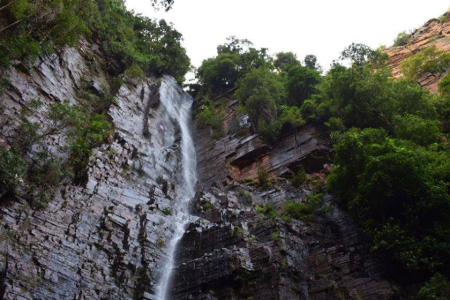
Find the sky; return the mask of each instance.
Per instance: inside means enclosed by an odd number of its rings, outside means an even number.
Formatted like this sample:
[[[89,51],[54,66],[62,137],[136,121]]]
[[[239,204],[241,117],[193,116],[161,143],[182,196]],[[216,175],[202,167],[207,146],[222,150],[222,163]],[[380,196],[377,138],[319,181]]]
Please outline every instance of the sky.
[[[326,70],[333,61],[338,58],[343,49],[352,43],[363,43],[373,48],[383,45],[390,46],[399,32],[412,30],[421,26],[428,20],[439,17],[449,9],[450,1],[446,0],[252,0],[176,0],[172,9],[168,13],[163,10],[157,12],[151,7],[150,0],[126,0],[127,7],[141,14],[152,18],[163,19],[174,24],[175,29],[184,36],[183,44],[194,68],[200,66],[204,59],[215,56],[217,46],[226,42],[228,36],[251,40],[256,48],[267,47],[272,55],[278,52],[294,52],[300,60],[306,55],[311,54],[316,55],[321,66]]]

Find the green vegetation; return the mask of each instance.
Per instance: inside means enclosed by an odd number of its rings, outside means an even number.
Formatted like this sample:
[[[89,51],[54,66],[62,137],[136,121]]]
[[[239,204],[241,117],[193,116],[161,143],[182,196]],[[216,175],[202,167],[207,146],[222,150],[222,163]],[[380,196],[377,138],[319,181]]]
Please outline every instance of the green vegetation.
[[[280,239],[280,232],[278,231],[274,231],[276,232],[272,232],[271,235],[271,239],[276,242],[277,241]]]
[[[388,137],[385,129],[362,129],[353,129],[344,135],[340,141],[335,144],[336,154],[335,166],[328,180],[328,187],[361,222],[362,229],[374,238],[373,251],[383,255],[401,268],[408,271],[431,272],[439,271],[449,264],[450,243],[446,237],[449,233],[450,197],[448,193],[449,171],[449,151],[441,151],[437,145],[426,148],[409,141]]]
[[[417,80],[428,72],[435,76],[438,76],[445,73],[449,69],[450,65],[450,53],[444,52],[434,47],[429,47],[415,54],[404,60],[401,64],[401,69],[406,78],[413,80]]]
[[[215,103],[204,99],[200,112],[197,113],[195,117],[197,126],[202,129],[210,129],[213,133],[213,138],[220,138],[223,134],[223,106],[220,106],[220,101],[218,107],[215,107]]]
[[[167,207],[161,210],[163,214],[167,216],[167,215],[171,215],[172,213],[170,209],[170,208]]]
[[[373,50],[363,44],[353,44],[344,50],[339,60],[334,62],[326,75],[322,77],[314,56],[305,57],[304,66],[292,52],[279,53],[273,61],[261,56],[251,69],[232,64],[229,69],[223,69],[210,62],[218,62],[219,56],[207,62],[209,70],[228,84],[212,86],[200,76],[200,90],[215,95],[216,91],[236,90],[233,96],[240,100],[241,111],[249,116],[253,132],[259,133],[269,142],[274,141],[285,128],[299,128],[307,122],[313,122],[325,125],[329,132],[335,151],[334,167],[328,179],[328,191],[336,196],[338,203],[352,214],[362,230],[372,239],[372,251],[391,263],[395,271],[406,281],[420,279],[424,282],[433,278],[419,293],[422,298],[427,294],[438,294],[445,290],[449,274],[446,266],[450,265],[450,243],[448,237],[450,233],[450,197],[448,188],[450,184],[450,153],[448,139],[450,128],[450,75],[445,76],[439,85],[440,94],[433,94],[417,84],[417,80],[427,72],[439,77],[450,69],[450,55],[432,47],[406,58],[401,67],[406,78],[395,79],[387,65],[387,56],[381,50]],[[327,209],[322,204],[323,188],[318,179],[308,178],[302,168],[292,174],[291,181],[296,187],[305,184],[313,186],[314,194],[303,203],[289,200],[282,211],[274,205],[257,206],[257,211],[270,218],[296,219],[310,221],[314,215]],[[239,49],[233,56],[237,62],[246,51],[240,40],[235,40],[232,48]],[[396,43],[401,46],[407,43],[408,34],[402,33]],[[268,182],[262,172],[258,181],[264,185]],[[237,71],[231,81],[226,75],[231,70]],[[432,276],[439,272],[440,280]]]
[[[12,196],[18,194],[22,197],[29,199],[31,204],[35,205],[44,206],[54,197],[57,190],[66,181],[73,180],[77,183],[84,182],[90,157],[94,148],[99,147],[111,132],[111,125],[104,115],[92,112],[80,106],[71,106],[66,103],[60,104],[56,103],[51,106],[45,120],[45,126],[37,122],[32,122],[27,118],[28,110],[23,111],[21,118],[15,134],[10,140],[11,150],[0,149],[0,179],[2,183],[0,190],[0,195],[7,195]],[[55,153],[50,150],[47,144],[48,138],[62,133],[65,137],[65,146],[58,149],[60,153]],[[32,106],[37,107],[41,105],[40,100],[32,101]]]
[[[305,66],[297,59],[293,53],[278,53],[275,60],[269,57],[266,49],[255,49],[248,40],[241,40],[231,37],[227,43],[218,47],[218,56],[205,60],[197,72],[198,85],[193,92],[205,107],[199,114],[202,125],[212,127],[222,122],[222,115],[217,113],[217,108],[213,108],[207,99],[215,99],[219,100],[224,97],[234,97],[240,100],[240,112],[248,114],[252,132],[258,133],[267,141],[273,141],[279,136],[285,126],[297,129],[306,123],[300,110],[302,103],[316,91],[316,87],[321,79],[315,56],[310,55],[305,58]]]
[[[256,211],[261,214],[263,214],[267,217],[273,219],[277,218],[279,216],[277,208],[274,204],[272,204],[268,203],[270,204],[266,204],[263,206],[258,206],[256,207]]]
[[[270,203],[262,206],[257,206],[256,209],[257,212],[271,219],[281,218],[286,221],[291,221],[292,218],[303,221],[311,221],[315,215],[320,214],[324,212],[326,208],[323,207],[323,194],[317,193],[308,196],[306,201],[304,202],[286,201],[282,210],[279,210],[276,205]]]
[[[438,273],[431,278],[431,280],[424,285],[419,292],[416,297],[412,298],[415,300],[445,300],[450,299],[450,281],[440,274]]]
[[[399,47],[397,46],[402,46],[407,45],[410,39],[409,34],[404,31],[402,32],[400,32],[394,41],[394,46]]]
[[[258,171],[258,181],[259,185],[265,187],[271,184],[271,181],[268,172],[263,168],[259,168]]]
[[[40,54],[53,51],[58,47],[68,45],[75,45],[78,40],[84,36],[94,38],[100,42],[107,55],[107,59],[116,61],[114,69],[108,70],[117,75],[129,70],[126,74],[134,76],[141,73],[168,74],[173,76],[181,83],[184,79],[185,73],[189,70],[190,62],[186,54],[185,49],[181,47],[181,35],[163,20],[158,22],[127,11],[122,0],[88,0],[78,1],[54,0],[50,1],[10,0],[3,1],[0,10],[0,67],[8,67],[16,60],[23,62],[31,62]],[[154,4],[160,4],[169,9],[173,1],[155,1]]]
[[[70,152],[71,153],[70,162],[74,169],[76,179],[82,179],[85,175],[87,171],[89,159],[92,153],[93,149],[101,145],[106,138],[111,132],[112,127],[104,114],[91,113],[83,107],[77,106],[73,106],[66,103],[62,104],[56,104],[51,107],[49,116],[52,121],[55,128],[67,128],[66,134]]]
[[[197,78],[201,87],[197,95],[200,98],[206,96],[210,98],[215,95],[216,96],[234,89],[239,79],[243,78],[245,75],[253,69],[265,66],[270,63],[270,59],[267,53],[267,49],[254,49],[250,41],[237,39],[231,36],[226,44],[218,46],[217,50],[218,56],[205,60],[197,71]]]
[[[316,214],[320,213],[320,209],[322,205],[323,199],[323,194],[319,194],[309,195],[306,202],[297,202],[289,201],[285,202],[284,213],[285,218],[293,218],[298,220],[307,221],[311,221]]]
[[[234,226],[231,231],[231,236],[234,237],[241,238],[243,237],[245,233],[245,232],[241,225],[240,227],[238,224],[238,226]]]
[[[1,193],[15,193],[21,181],[24,176],[27,169],[27,165],[26,161],[22,157],[22,156],[16,153],[12,150],[3,150],[3,148],[0,152],[0,173]]]
[[[291,173],[291,181],[292,185],[298,187],[298,188],[305,183],[307,179],[306,172],[303,166],[301,164],[297,169],[297,171]]]

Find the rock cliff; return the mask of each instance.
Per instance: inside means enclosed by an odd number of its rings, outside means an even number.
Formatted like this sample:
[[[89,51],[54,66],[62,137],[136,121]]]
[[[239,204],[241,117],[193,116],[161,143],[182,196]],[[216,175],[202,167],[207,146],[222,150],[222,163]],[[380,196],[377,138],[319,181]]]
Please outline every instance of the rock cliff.
[[[402,75],[400,68],[401,62],[409,55],[417,53],[426,48],[435,46],[438,49],[446,52],[450,52],[450,12],[447,12],[439,18],[430,20],[421,27],[413,31],[410,35],[408,44],[404,46],[390,48],[385,51],[389,58],[389,65],[393,70],[393,75],[396,77],[401,77]],[[438,84],[442,76],[435,76],[431,74],[426,74],[419,79],[419,83],[433,92],[438,92]]]
[[[365,237],[359,233],[348,215],[333,205],[329,195],[324,196],[324,213],[309,220],[288,219],[263,213],[260,209],[269,203],[281,209],[287,200],[300,203],[305,202],[308,196],[323,190],[323,181],[329,171],[332,153],[328,140],[319,126],[310,124],[297,131],[288,128],[277,141],[267,144],[246,130],[247,119],[236,114],[237,102],[229,101],[224,123],[227,134],[218,141],[213,140],[208,132],[194,128],[198,160],[199,181],[197,194],[192,204],[193,219],[180,243],[172,288],[174,299],[391,299],[394,293],[391,285],[383,277],[386,268],[369,253]],[[158,81],[155,77],[139,81],[130,80],[116,88],[114,102],[107,112],[115,131],[91,156],[86,180],[80,184],[66,184],[46,207],[38,209],[30,205],[29,199],[4,196],[0,201],[0,299],[52,299],[156,299],[153,295],[160,268],[166,259],[165,246],[173,231],[170,212],[178,182],[180,160],[179,129],[175,126],[156,122],[163,109],[158,100]],[[0,96],[3,109],[0,120],[0,143],[7,148],[9,137],[14,135],[23,109],[31,111],[29,118],[45,127],[50,104],[66,101],[76,105],[83,100],[79,94],[85,90],[100,94],[112,84],[102,51],[95,43],[83,41],[78,48],[66,48],[57,53],[40,57],[33,66],[11,68],[9,72],[10,87]],[[308,172],[309,183],[301,187],[294,186],[288,177],[300,164]],[[62,135],[53,135],[45,142],[55,151],[64,144]],[[257,185],[258,172],[262,168],[273,181],[267,186]],[[31,108],[37,98],[43,103],[38,109]]]
[[[174,299],[390,299],[393,294],[392,286],[382,278],[383,266],[369,255],[367,244],[363,236],[358,233],[349,216],[333,205],[320,217],[307,221],[302,221],[268,215],[261,212],[261,207],[272,204],[281,210],[286,201],[304,202],[308,196],[323,188],[323,180],[327,174],[332,153],[328,142],[321,129],[313,124],[306,126],[299,131],[287,130],[280,139],[269,145],[262,142],[259,136],[242,133],[242,128],[247,128],[245,117],[236,116],[236,102],[230,101],[224,123],[226,132],[231,133],[216,142],[203,130],[196,130],[199,178],[201,186],[192,211],[200,218],[189,226],[179,248],[178,265],[174,282]],[[294,187],[287,177],[299,164],[303,165],[310,179],[317,179],[316,185],[305,185],[301,188]],[[261,187],[256,183],[259,169],[263,169],[273,178],[271,186]],[[325,196],[325,203],[330,204],[331,196]]]
[[[168,129],[163,140],[159,139],[162,130],[155,120],[161,111],[157,104],[157,80],[151,78],[138,82],[131,82],[121,85],[116,94],[116,101],[107,112],[114,126],[114,132],[103,146],[96,149],[90,160],[87,182],[82,185],[67,184],[44,209],[33,209],[26,200],[19,197],[12,199],[2,198],[0,214],[0,267],[2,271],[0,286],[1,299],[150,299],[158,273],[158,267],[165,258],[164,245],[171,235],[170,208],[176,186],[179,161],[178,133],[176,128]],[[94,43],[82,42],[79,48],[66,48],[59,53],[43,56],[25,72],[17,68],[11,68],[9,74],[10,87],[0,97],[3,110],[0,120],[0,136],[5,146],[8,137],[13,134],[22,111],[31,106],[32,100],[39,99],[42,103],[39,109],[31,109],[30,119],[46,127],[49,104],[67,101],[76,104],[82,100],[79,95],[85,88],[97,93],[102,93],[102,89],[109,86],[109,76],[103,69],[102,50]],[[61,146],[63,138],[57,135],[48,139],[47,145]]]

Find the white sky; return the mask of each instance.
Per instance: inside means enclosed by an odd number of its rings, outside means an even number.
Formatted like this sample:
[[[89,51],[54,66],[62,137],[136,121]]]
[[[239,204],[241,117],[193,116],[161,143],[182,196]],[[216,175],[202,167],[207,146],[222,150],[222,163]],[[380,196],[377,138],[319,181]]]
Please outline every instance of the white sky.
[[[224,43],[227,37],[234,35],[239,38],[251,40],[256,48],[266,47],[272,53],[293,51],[302,60],[307,53],[316,55],[320,64],[327,70],[332,61],[338,58],[343,49],[352,43],[363,43],[375,48],[381,45],[391,45],[398,33],[419,27],[432,18],[437,18],[448,10],[450,4],[449,0],[245,0],[176,0],[172,10],[168,12],[163,11],[155,12],[150,4],[150,0],[126,0],[127,7],[146,16],[165,20],[174,24],[174,26],[184,37],[183,45],[187,50],[193,66],[198,67],[204,59],[214,56],[218,45]]]

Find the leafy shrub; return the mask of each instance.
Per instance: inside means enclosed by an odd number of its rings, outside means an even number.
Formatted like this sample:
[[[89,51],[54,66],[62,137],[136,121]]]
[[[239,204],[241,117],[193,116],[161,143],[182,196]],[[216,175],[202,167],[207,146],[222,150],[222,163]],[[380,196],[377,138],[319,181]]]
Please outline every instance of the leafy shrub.
[[[34,204],[38,204],[42,207],[45,207],[54,197],[56,189],[60,187],[64,180],[72,178],[73,175],[70,169],[63,160],[53,155],[46,151],[41,151],[35,154],[28,168],[27,183],[28,181],[27,193],[32,197]]]
[[[297,169],[297,171],[291,173],[291,182],[294,186],[299,187],[305,182],[307,178],[305,169],[304,169],[303,165],[300,165]]]
[[[399,47],[397,46],[402,46],[407,45],[410,39],[409,34],[404,31],[399,33],[394,41],[394,46]]]
[[[77,1],[73,0],[33,1],[27,0],[11,0],[5,4],[0,12],[0,17],[3,21],[2,36],[0,39],[0,61],[3,66],[8,66],[11,59],[33,59],[45,49],[49,50],[55,45],[73,45],[81,35],[89,32],[89,24],[95,10],[95,2],[92,0]]]
[[[273,204],[269,204],[271,203],[261,206],[257,206],[256,209],[257,212],[263,214],[268,217],[272,219],[274,219],[278,217],[278,212],[277,207]]]
[[[219,134],[221,134],[223,130],[223,111],[220,107],[215,109],[214,103],[208,103],[208,101],[205,101],[206,104],[202,105],[201,112],[196,114],[196,122],[199,127],[204,129],[208,128]]]
[[[278,231],[274,231],[276,232],[272,232],[271,235],[271,239],[274,241],[278,241],[280,238],[280,232]]]
[[[71,154],[70,162],[74,169],[75,178],[79,180],[84,176],[87,170],[87,166],[93,148],[99,147],[110,133],[112,128],[111,124],[106,118],[105,114],[90,114],[85,108],[76,106],[71,106],[68,103],[56,104],[51,107],[49,118],[60,128],[67,128],[67,137]]]
[[[258,171],[258,182],[260,186],[267,186],[271,184],[271,181],[268,172],[263,168],[259,168]]]
[[[449,69],[450,65],[450,53],[447,53],[438,49],[434,46],[425,48],[425,49],[419,52],[404,60],[401,64],[401,69],[406,78],[416,81],[422,76],[427,73],[437,76],[444,73]]]
[[[428,145],[437,142],[439,137],[441,136],[440,127],[439,128],[440,122],[437,120],[429,120],[421,118],[413,115],[409,115],[404,117],[399,120],[395,130],[398,137],[404,139],[410,140],[415,142],[421,145]]]
[[[298,129],[303,126],[306,122],[303,118],[301,112],[299,108],[295,106],[282,106],[281,109],[280,122],[283,124],[290,124],[294,129]]]
[[[439,91],[441,94],[442,95],[446,97],[450,97],[450,74],[446,74],[441,80],[438,85]]]
[[[234,226],[231,232],[231,236],[234,237],[241,238],[243,237],[245,233],[244,229],[241,226],[237,225],[239,226]]]
[[[0,149],[0,196],[7,192],[14,193],[18,187],[21,181],[25,176],[27,168],[27,162],[23,159],[21,155],[16,153],[12,150]]]
[[[324,123],[329,129],[331,131],[335,131],[342,132],[346,129],[343,121],[342,120],[342,119],[334,117],[331,117],[328,121]]]
[[[319,209],[322,204],[323,194],[315,194],[313,195],[309,195],[306,202],[297,202],[289,201],[285,202],[284,207],[284,212],[285,216],[299,220],[308,221],[312,220],[314,215],[319,212]]]
[[[450,299],[450,283],[448,279],[442,275],[437,272],[431,279],[431,280],[424,285],[413,299],[416,300],[445,300]]]

